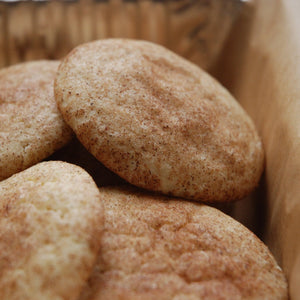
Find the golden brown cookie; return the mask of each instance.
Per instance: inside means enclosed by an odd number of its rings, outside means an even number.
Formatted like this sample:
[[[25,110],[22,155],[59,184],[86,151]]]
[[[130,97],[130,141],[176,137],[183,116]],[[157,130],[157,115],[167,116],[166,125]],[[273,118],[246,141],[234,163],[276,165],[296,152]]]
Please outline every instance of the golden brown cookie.
[[[67,143],[70,139],[72,134],[71,130],[64,121],[54,99],[53,87],[54,79],[59,63],[58,61],[36,61],[16,65],[6,68],[0,70],[0,180],[4,179],[42,160]]]
[[[121,39],[107,39],[81,45],[74,49],[61,63],[55,85],[55,94],[57,102],[66,122],[70,125],[83,145],[106,166],[129,182],[143,188],[190,199],[206,201],[228,201],[242,198],[250,192],[257,184],[263,169],[263,150],[261,141],[250,118],[225,88],[198,67],[161,46],[147,42]]]
[[[11,300],[48,300],[77,299],[82,288],[90,273],[95,262],[100,245],[101,233],[103,226],[103,205],[99,197],[99,191],[92,179],[84,170],[76,166],[61,162],[45,162],[36,165],[1,182],[0,189],[0,299]]]
[[[185,201],[181,201],[161,196],[155,196],[127,189],[101,188],[100,191],[105,213],[105,223],[100,253],[92,275],[78,300],[171,300],[226,299],[230,300],[243,299],[288,299],[287,292],[287,284],[282,271],[265,245],[252,233],[242,225],[230,217],[211,207]]]

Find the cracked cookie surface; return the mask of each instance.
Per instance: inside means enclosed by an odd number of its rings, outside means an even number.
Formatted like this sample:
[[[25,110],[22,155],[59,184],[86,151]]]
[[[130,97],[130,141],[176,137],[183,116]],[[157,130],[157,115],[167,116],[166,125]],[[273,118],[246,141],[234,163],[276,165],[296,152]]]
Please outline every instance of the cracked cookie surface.
[[[72,132],[63,119],[57,107],[54,97],[53,87],[54,79],[59,63],[58,61],[37,61],[33,62],[28,62],[5,68],[0,70],[0,181],[39,162],[67,143],[71,138]]]
[[[81,45],[75,48],[61,63],[55,83],[55,97],[66,122],[70,125],[83,145],[99,160],[107,167],[132,184],[143,188],[194,200],[211,201],[229,201],[242,198],[252,190],[257,184],[263,169],[263,154],[262,143],[250,118],[225,88],[198,67],[161,46],[143,41],[108,39]]]
[[[78,300],[143,300],[160,300],[237,299],[287,299],[287,286],[284,275],[266,246],[252,233],[238,222],[214,208],[208,206],[167,197],[151,195],[127,188],[100,188],[101,198],[104,204],[105,214],[105,223],[99,256],[92,275]]]
[[[38,164],[5,180],[0,183],[0,299],[11,300],[76,300],[93,267],[100,245],[101,233],[103,222],[103,205],[99,198],[99,191],[92,179],[83,169],[67,163],[51,161]]]

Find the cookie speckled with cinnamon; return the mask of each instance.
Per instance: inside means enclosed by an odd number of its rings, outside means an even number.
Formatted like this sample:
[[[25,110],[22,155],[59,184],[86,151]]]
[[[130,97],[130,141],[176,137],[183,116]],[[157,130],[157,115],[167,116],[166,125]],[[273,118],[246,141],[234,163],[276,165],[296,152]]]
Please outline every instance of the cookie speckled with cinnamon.
[[[66,144],[71,138],[72,134],[71,130],[64,121],[55,101],[53,89],[54,80],[59,63],[58,61],[37,61],[19,64],[6,68],[0,70],[0,181],[39,162]]]
[[[195,65],[163,47],[149,42],[123,39],[107,39],[81,45],[74,49],[61,63],[55,85],[55,94],[57,102],[66,122],[70,125],[83,145],[99,160],[110,169],[132,184],[146,189],[195,200],[210,201],[229,201],[239,199],[246,195],[257,185],[263,169],[264,159],[262,143],[250,118],[228,91],[209,75]]]
[[[275,299],[288,300],[287,284],[282,271],[275,261],[267,247],[251,232],[238,222],[214,208],[208,206],[177,199],[143,193],[132,189],[116,188],[100,188],[100,196],[104,204],[105,218],[104,230],[98,259],[93,272],[81,295],[78,300],[162,300],[235,299]]]
[[[85,282],[89,276],[98,253],[103,225],[103,208],[98,189],[90,176],[81,168],[70,164],[56,161],[51,161],[38,164],[26,170],[14,175],[0,183],[0,299],[11,300],[34,300],[41,299],[46,300],[77,299]]]

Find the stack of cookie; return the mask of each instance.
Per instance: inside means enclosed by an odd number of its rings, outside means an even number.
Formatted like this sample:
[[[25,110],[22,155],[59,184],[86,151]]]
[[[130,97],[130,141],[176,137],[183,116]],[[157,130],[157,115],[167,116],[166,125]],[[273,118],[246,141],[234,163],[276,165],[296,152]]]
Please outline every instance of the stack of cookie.
[[[162,47],[145,41],[109,39],[79,45],[60,62],[40,61],[16,65],[0,71],[0,179],[0,299],[68,299],[72,300],[127,299],[174,299],[179,300],[202,299],[287,299],[287,285],[282,271],[267,248],[255,235],[229,216],[206,204],[225,203],[241,199],[250,193],[258,184],[264,165],[263,147],[252,121],[232,96],[217,82],[197,66]],[[52,161],[59,158],[68,162]],[[37,163],[46,159],[50,161]]]

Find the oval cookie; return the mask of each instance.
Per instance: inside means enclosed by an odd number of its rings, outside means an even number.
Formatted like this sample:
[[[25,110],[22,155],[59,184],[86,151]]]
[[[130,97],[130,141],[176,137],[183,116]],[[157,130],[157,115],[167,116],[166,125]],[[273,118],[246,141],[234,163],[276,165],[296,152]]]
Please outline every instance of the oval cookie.
[[[242,198],[250,192],[257,184],[263,169],[263,150],[261,141],[250,118],[230,94],[217,82],[198,67],[161,46],[142,41],[115,39],[107,39],[80,45],[71,52],[60,65],[55,85],[55,96],[60,109],[66,121],[72,128],[85,147],[106,166],[132,184],[147,189],[190,199],[206,201],[228,201]]]
[[[0,180],[4,179],[42,160],[67,143],[71,138],[72,132],[63,119],[58,109],[54,98],[53,87],[54,79],[59,63],[58,61],[37,61],[19,64],[6,68],[0,70]]]
[[[211,207],[185,201],[181,201],[161,196],[155,196],[126,189],[100,188],[105,214],[105,225],[98,260],[91,277],[78,300],[158,300],[169,300],[228,299],[233,300],[242,299],[288,299],[287,290],[287,283],[281,270],[266,246],[252,233],[242,225],[230,217]]]
[[[66,163],[53,161],[38,164],[5,180],[0,183],[0,299],[11,300],[60,300],[64,299],[76,300],[93,267],[100,246],[101,232],[103,228],[103,206],[99,196],[99,191],[92,179],[82,168]]]

